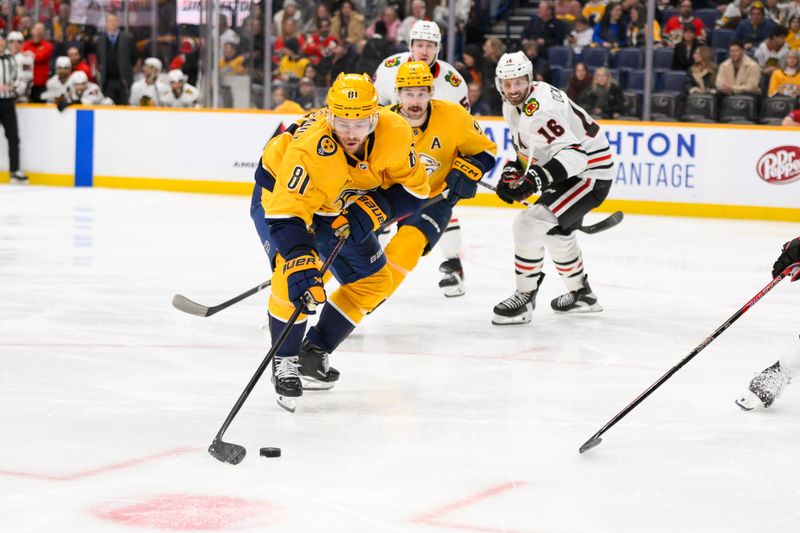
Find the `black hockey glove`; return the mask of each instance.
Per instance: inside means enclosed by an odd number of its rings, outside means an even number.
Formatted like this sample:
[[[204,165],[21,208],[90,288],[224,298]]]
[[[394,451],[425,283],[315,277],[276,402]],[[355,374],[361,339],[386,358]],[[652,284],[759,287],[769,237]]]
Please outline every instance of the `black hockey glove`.
[[[800,236],[784,244],[782,252],[774,264],[772,273],[773,278],[779,275],[786,268],[796,262],[800,262]],[[800,277],[800,273],[799,273],[793,277],[792,281],[796,281]]]
[[[452,207],[461,199],[467,199],[472,198],[476,195],[477,187],[477,182],[483,177],[484,171],[483,167],[477,159],[467,156],[462,157],[457,157],[451,170],[445,178],[448,190],[448,202]]]
[[[510,191],[510,183],[516,182],[521,176],[522,169],[518,161],[508,161],[502,170],[501,176],[495,191],[499,198],[506,203],[513,204],[515,200]]]
[[[501,176],[501,183],[506,182],[508,187],[503,189],[507,195],[514,200],[519,201],[525,200],[531,195],[542,191],[554,182],[552,178],[540,165],[531,165],[527,172],[521,175],[518,173],[506,173],[505,170]]]

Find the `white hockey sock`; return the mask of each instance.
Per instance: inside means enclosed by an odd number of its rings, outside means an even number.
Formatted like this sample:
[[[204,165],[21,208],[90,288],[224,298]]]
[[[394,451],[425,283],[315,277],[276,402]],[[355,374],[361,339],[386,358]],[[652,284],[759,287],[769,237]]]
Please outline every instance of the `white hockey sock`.
[[[535,252],[517,250],[515,254],[515,277],[517,290],[529,292],[537,289],[540,279],[540,274],[543,266],[544,252],[544,248],[542,247],[537,257]]]
[[[458,219],[454,217],[450,221],[445,231],[440,238],[438,245],[445,259],[451,259],[459,257],[462,245],[462,241],[460,224]]]
[[[584,270],[582,254],[574,234],[566,235],[547,235],[545,239],[546,244],[558,272],[566,287],[570,291],[575,291],[583,288]]]

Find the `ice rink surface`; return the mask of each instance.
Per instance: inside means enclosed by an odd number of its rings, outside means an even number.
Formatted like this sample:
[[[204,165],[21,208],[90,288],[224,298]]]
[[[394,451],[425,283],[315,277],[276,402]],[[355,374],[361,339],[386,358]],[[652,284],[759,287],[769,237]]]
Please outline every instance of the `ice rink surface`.
[[[269,347],[264,331],[266,291],[208,319],[181,314],[169,304],[176,291],[208,305],[221,302],[270,277],[249,216],[249,198],[132,191],[1,186],[0,203],[0,532],[149,532],[160,531],[625,533],[798,532],[800,526],[800,391],[791,385],[771,410],[743,413],[732,403],[754,373],[771,364],[798,333],[799,284],[782,283],[657,392],[606,434],[603,445],[582,456],[576,450],[584,441],[766,285],[780,245],[798,233],[797,224],[627,215],[621,226],[594,236],[579,235],[592,285],[606,311],[588,316],[555,316],[548,301],[564,291],[550,261],[532,325],[499,328],[490,324],[492,306],[513,291],[511,209],[461,208],[467,295],[446,300],[437,289],[439,253],[424,259],[393,298],[368,317],[331,360],[343,376],[332,392],[305,393],[294,415],[278,408],[268,379],[261,381],[227,434],[227,440],[245,445],[249,454],[239,466],[218,463],[205,449]],[[259,458],[260,446],[281,446],[282,458]]]

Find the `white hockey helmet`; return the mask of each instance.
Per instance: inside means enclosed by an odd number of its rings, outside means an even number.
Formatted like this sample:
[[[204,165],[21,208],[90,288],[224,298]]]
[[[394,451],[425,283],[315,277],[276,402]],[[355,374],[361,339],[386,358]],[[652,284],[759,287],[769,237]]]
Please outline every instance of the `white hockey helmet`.
[[[146,66],[150,66],[154,68],[158,74],[162,71],[163,65],[160,59],[153,57],[149,57],[145,59],[144,64]]]
[[[180,82],[184,82],[189,78],[179,69],[173,69],[168,72],[168,78],[170,83]]]
[[[72,69],[72,64],[70,59],[66,56],[61,56],[56,59],[55,64],[56,69],[60,68]]]
[[[68,83],[73,86],[75,85],[84,84],[88,83],[88,78],[85,72],[81,71],[75,71],[69,76]]]
[[[410,31],[409,44],[409,51],[414,40],[421,40],[435,42],[437,45],[437,54],[436,59],[441,49],[441,32],[437,23],[432,21],[418,20],[412,27]]]
[[[531,62],[527,56],[521,51],[511,53],[506,53],[502,55],[498,62],[495,73],[496,77],[495,79],[497,90],[505,98],[502,88],[501,80],[513,79],[525,76],[528,78],[529,82],[533,82],[533,67]]]
[[[7,40],[10,42],[24,42],[24,37],[22,33],[18,31],[13,31],[8,34],[8,36]]]

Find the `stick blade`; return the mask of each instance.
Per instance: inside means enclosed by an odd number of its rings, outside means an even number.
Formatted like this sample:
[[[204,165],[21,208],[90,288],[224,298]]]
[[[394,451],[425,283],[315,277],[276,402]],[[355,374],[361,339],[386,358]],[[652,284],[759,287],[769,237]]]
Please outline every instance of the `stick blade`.
[[[228,443],[215,438],[212,442],[207,451],[216,459],[229,464],[236,465],[242,461],[246,455],[246,449],[242,446],[232,443]]]
[[[180,294],[175,294],[172,300],[172,304],[176,309],[189,314],[202,317],[208,316],[210,308],[197,303]]]
[[[583,444],[579,449],[579,453],[582,454],[596,447],[602,443],[602,439],[599,437],[592,437]]]

